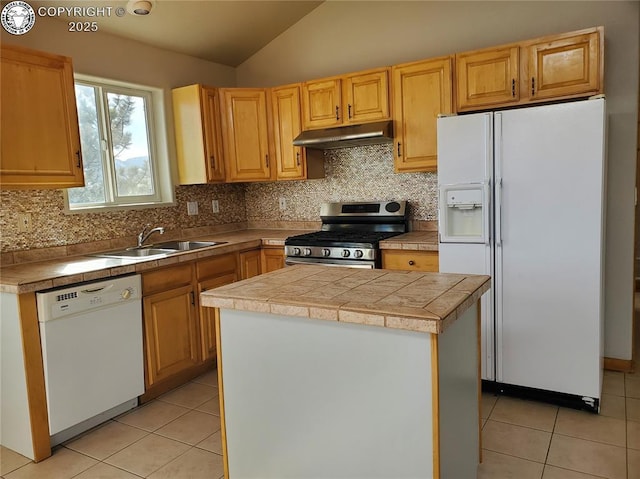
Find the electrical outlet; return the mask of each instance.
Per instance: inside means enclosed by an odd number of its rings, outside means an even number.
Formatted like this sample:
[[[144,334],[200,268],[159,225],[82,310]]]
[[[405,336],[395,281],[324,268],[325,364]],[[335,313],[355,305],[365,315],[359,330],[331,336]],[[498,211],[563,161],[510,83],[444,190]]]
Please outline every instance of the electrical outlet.
[[[217,199],[213,199],[215,200],[212,200],[212,212],[215,214],[219,213],[219,202]]]
[[[188,215],[198,215],[198,203],[196,202],[187,202],[187,211]]]
[[[282,197],[280,197],[279,200],[279,209],[282,211],[287,209],[287,205],[286,198]]]
[[[22,233],[31,231],[32,227],[32,221],[30,213],[21,213],[17,215],[18,219],[17,220],[17,224],[18,232]]]

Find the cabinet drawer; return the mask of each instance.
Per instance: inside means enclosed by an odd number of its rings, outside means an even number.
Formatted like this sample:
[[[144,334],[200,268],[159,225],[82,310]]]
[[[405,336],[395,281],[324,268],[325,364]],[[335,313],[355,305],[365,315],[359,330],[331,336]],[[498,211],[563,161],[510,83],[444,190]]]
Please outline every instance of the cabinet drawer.
[[[237,266],[236,254],[230,253],[201,260],[196,263],[196,269],[197,279],[200,280],[225,275],[229,273],[235,273]]]
[[[146,273],[142,275],[143,293],[144,295],[165,290],[177,288],[184,285],[190,285],[192,281],[192,263],[182,265],[163,268]]]
[[[438,272],[439,268],[438,255],[438,251],[410,251],[388,250],[382,250],[382,265],[383,269],[402,270],[411,270],[431,272]]]

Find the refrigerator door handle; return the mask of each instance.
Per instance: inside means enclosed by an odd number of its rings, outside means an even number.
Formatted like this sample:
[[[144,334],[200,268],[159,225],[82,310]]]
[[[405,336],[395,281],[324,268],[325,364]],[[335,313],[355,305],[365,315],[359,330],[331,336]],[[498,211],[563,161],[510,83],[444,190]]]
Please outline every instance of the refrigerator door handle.
[[[491,241],[490,226],[490,217],[491,205],[490,184],[490,180],[485,180],[483,187],[483,207],[484,209],[483,214],[483,218],[484,222],[483,229],[484,240],[485,245],[489,246]]]
[[[496,178],[496,207],[495,238],[496,246],[502,246],[502,178]]]
[[[502,244],[502,113],[496,112],[494,115],[494,163],[495,185],[495,212],[495,245],[500,248]]]

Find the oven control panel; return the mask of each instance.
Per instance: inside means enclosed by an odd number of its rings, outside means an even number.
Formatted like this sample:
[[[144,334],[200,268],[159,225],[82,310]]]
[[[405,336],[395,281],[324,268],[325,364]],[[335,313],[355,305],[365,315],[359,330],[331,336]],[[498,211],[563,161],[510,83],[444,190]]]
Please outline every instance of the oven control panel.
[[[316,247],[310,246],[306,247],[298,246],[285,246],[285,255],[289,257],[331,258],[333,259],[337,258],[350,259],[373,260],[377,259],[377,250],[370,248],[364,248],[326,247]]]

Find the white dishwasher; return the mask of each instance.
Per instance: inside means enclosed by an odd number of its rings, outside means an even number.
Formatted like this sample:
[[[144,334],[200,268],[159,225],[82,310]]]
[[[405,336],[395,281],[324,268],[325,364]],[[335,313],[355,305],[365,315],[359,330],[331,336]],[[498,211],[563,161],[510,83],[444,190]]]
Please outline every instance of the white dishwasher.
[[[66,287],[37,294],[37,301],[44,368],[51,444],[56,445],[86,430],[138,405],[138,396],[144,393],[141,282],[139,274]]]

